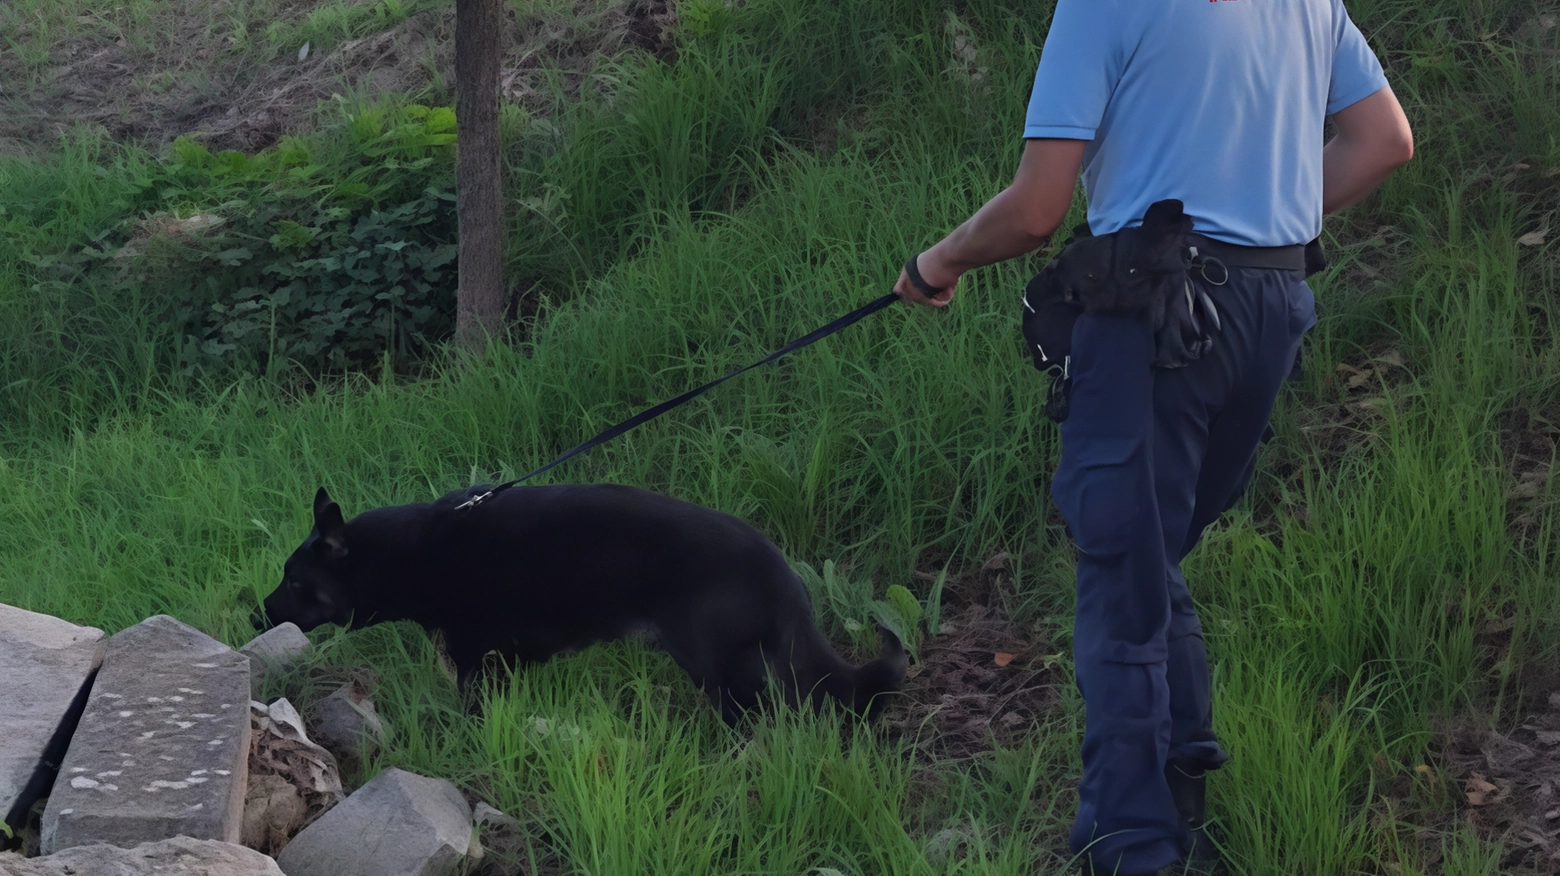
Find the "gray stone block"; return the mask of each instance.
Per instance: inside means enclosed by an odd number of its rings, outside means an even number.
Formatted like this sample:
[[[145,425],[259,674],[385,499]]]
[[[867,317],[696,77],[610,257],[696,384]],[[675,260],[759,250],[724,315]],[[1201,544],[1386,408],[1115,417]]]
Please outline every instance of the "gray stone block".
[[[473,849],[472,811],[455,786],[446,780],[426,777],[393,768],[384,771],[293,838],[276,860],[286,876],[447,876]]]
[[[105,647],[103,630],[78,626],[58,618],[0,604],[0,703],[5,704],[0,710],[0,818],[4,818],[20,803],[24,809],[48,789],[40,787],[30,792],[27,787],[74,700],[93,670],[99,666]],[[56,759],[64,751],[53,752]]]
[[[179,836],[235,842],[239,840],[251,734],[249,707],[250,678],[248,658],[172,617],[156,616],[111,637],[95,684],[48,801],[42,823],[42,850],[45,855],[76,846],[101,843],[125,847]]]
[[[311,643],[295,623],[287,622],[271,629],[253,639],[239,650],[250,659],[253,687],[257,692],[268,672],[283,673],[290,670],[311,647]]]
[[[359,758],[364,757],[384,740],[384,727],[368,691],[367,682],[355,677],[328,696],[317,702],[312,710],[314,736],[338,751]]]
[[[160,876],[166,874],[213,876],[284,876],[274,860],[251,849],[217,841],[177,837],[153,843],[144,843],[128,849],[103,844],[80,846],[59,852],[51,856],[27,859],[13,853],[0,854],[0,874],[7,876]]]

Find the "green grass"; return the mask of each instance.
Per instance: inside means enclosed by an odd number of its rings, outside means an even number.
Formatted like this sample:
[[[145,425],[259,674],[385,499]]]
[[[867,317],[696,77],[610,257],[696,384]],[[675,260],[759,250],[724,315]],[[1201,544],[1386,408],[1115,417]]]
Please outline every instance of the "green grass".
[[[116,301],[80,288],[69,306],[40,296],[38,257],[67,252],[124,219],[123,198],[154,171],[151,156],[78,135],[47,155],[0,160],[0,444],[0,600],[115,630],[166,611],[237,646],[251,634],[245,620],[309,525],[308,498],[324,484],[350,513],[524,472],[629,414],[752,359],[885,291],[906,254],[932,241],[1011,179],[1020,117],[1047,15],[983,2],[956,7],[987,74],[974,82],[945,37],[954,6],[857,0],[843,3],[753,2],[703,17],[668,61],[626,55],[549,119],[510,116],[511,265],[546,300],[523,342],[470,361],[452,356],[416,380],[360,374],[303,394],[236,374],[173,374],[154,296]],[[1235,757],[1211,788],[1231,867],[1241,874],[1494,874],[1503,870],[1501,845],[1458,824],[1455,779],[1434,757],[1438,728],[1452,718],[1509,726],[1556,658],[1553,487],[1530,499],[1512,494],[1513,423],[1554,424],[1560,392],[1555,245],[1518,246],[1516,237],[1553,222],[1560,182],[1558,30],[1515,33],[1538,9],[1526,3],[1361,1],[1349,6],[1386,60],[1417,132],[1418,157],[1364,204],[1328,222],[1335,265],[1314,280],[1321,314],[1300,384],[1286,390],[1253,492],[1186,562],[1217,665],[1216,725]],[[904,742],[827,720],[787,715],[730,733],[665,656],[637,645],[606,645],[500,682],[480,718],[463,715],[423,633],[398,626],[320,635],[316,669],[375,666],[390,740],[375,762],[453,778],[520,819],[543,873],[1061,874],[1083,708],[1072,692],[1018,744],[965,759],[917,760]],[[895,583],[931,597],[917,570],[949,568],[956,582],[1000,549],[1021,558],[1006,611],[1068,648],[1071,547],[1046,521],[1057,432],[1041,414],[1045,385],[1021,352],[1014,300],[1034,261],[976,271],[949,313],[893,308],[772,367],[746,375],[542,478],[638,484],[744,516],[812,570],[822,626],[837,643],[870,649],[870,601]],[[270,690],[307,702],[315,689],[304,671]],[[352,22],[320,13],[320,32],[347,34]],[[1338,363],[1374,370],[1353,388]]]

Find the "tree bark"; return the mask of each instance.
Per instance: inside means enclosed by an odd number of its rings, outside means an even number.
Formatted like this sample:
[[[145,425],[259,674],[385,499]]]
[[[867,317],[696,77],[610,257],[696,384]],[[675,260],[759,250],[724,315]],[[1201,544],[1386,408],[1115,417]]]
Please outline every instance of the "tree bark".
[[[457,0],[455,40],[457,139],[458,284],[456,334],[457,342],[468,350],[481,351],[501,329],[504,306],[501,159],[498,126],[498,81],[504,41],[504,0]]]

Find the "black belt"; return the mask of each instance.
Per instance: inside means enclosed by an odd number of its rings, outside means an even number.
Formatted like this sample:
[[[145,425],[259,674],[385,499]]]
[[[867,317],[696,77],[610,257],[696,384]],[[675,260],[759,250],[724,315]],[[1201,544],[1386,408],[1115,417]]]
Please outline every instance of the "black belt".
[[[1228,267],[1303,271],[1308,277],[1326,267],[1327,260],[1318,238],[1306,244],[1266,247],[1238,245],[1214,239],[1193,231],[1186,238],[1187,242],[1197,247],[1200,256],[1214,259]],[[1086,221],[1075,228],[1070,243],[1078,238],[1093,236]]]
[[[1216,260],[1230,267],[1307,271],[1306,244],[1266,247],[1237,245],[1214,239],[1195,232],[1187,236],[1187,242],[1197,248],[1198,255]]]

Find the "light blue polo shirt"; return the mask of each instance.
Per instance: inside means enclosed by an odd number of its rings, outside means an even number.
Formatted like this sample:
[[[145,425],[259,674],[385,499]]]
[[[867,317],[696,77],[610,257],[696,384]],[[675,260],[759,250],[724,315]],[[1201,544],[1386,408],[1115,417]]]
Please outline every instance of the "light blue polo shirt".
[[[1082,176],[1089,203],[1088,220],[1096,235],[1138,223],[1151,202],[1179,198],[1201,233],[1236,244],[1271,246],[1305,243],[1319,235],[1322,219],[1322,152],[1325,118],[1387,86],[1381,65],[1339,0],[1059,0],[1040,60],[1026,118],[1024,138],[1087,139]]]

